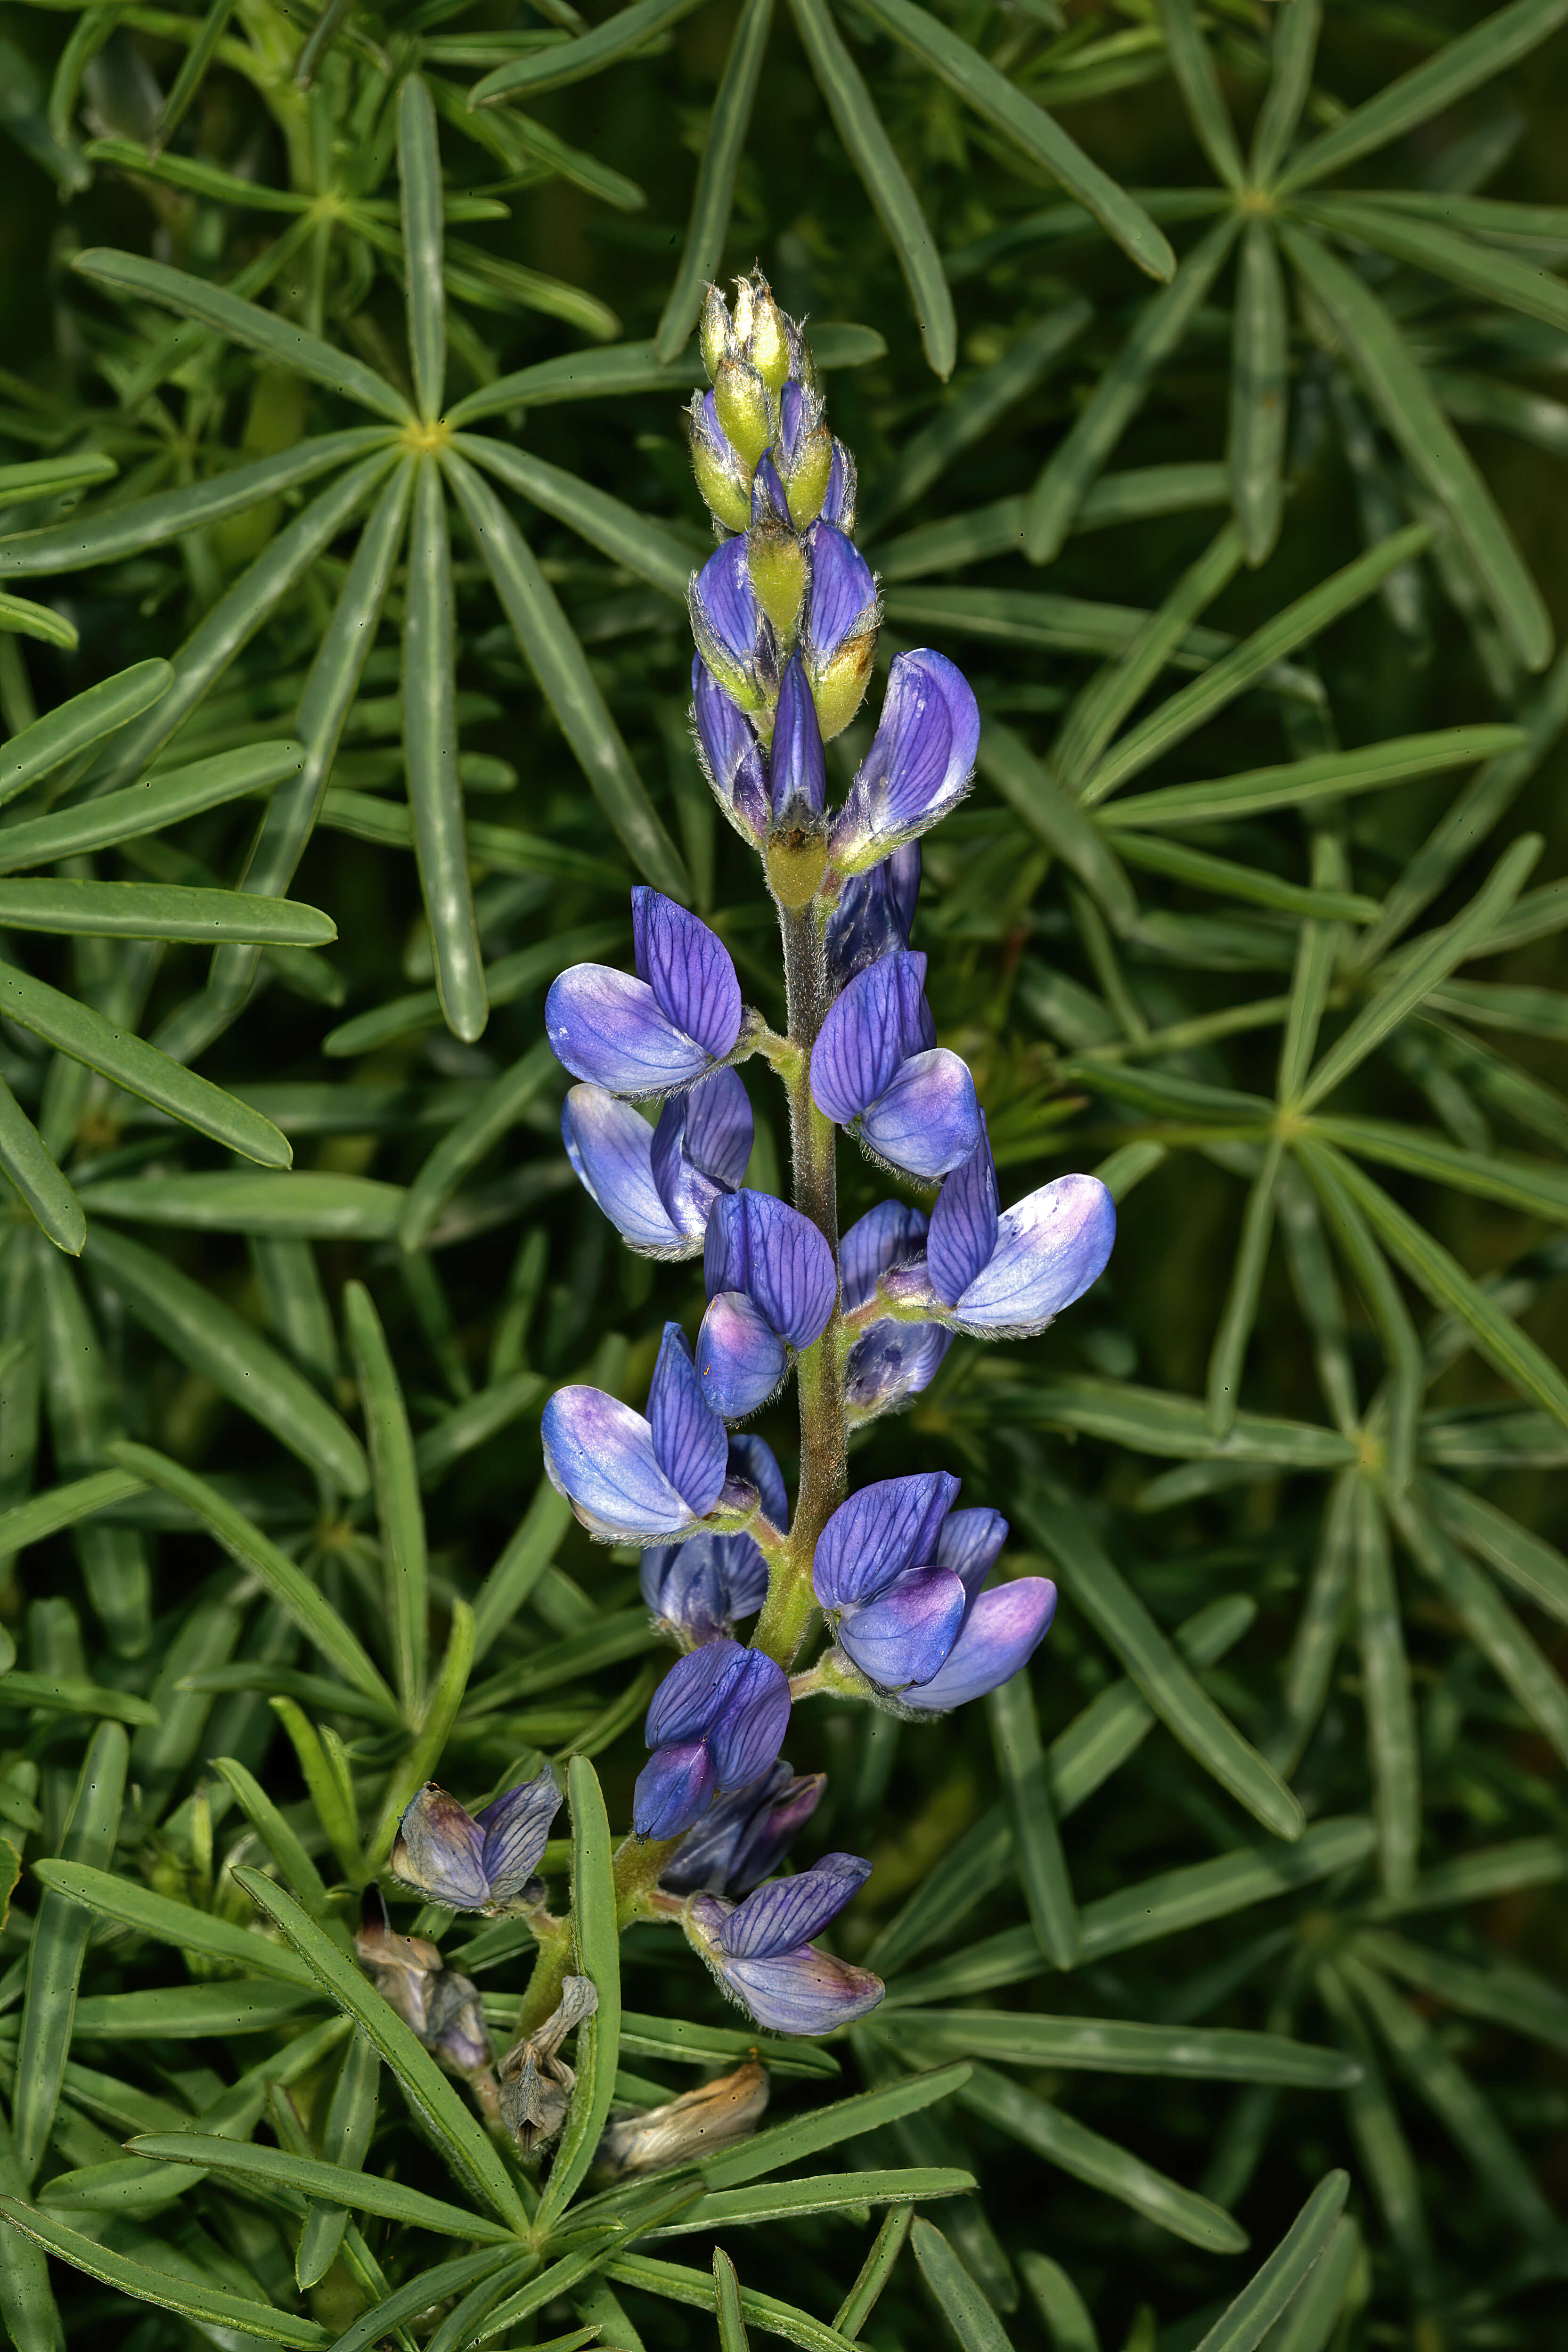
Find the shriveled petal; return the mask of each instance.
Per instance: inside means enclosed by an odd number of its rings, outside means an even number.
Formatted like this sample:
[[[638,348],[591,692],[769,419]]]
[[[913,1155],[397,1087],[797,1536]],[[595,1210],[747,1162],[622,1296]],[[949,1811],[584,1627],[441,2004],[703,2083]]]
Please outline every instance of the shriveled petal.
[[[952,661],[929,648],[900,654],[892,662],[878,731],[832,832],[832,855],[859,860],[909,838],[941,820],[964,795],[972,775],[980,733],[978,706],[966,679]]]
[[[713,1760],[705,1739],[661,1747],[639,1773],[634,1789],[633,1826],[637,1836],[660,1839],[675,1836],[696,1822],[710,1802],[715,1784]]]
[[[817,1108],[837,1123],[848,1124],[887,1091],[905,1060],[930,1044],[928,1013],[922,994],[927,958],[920,952],[902,950],[885,956],[857,975],[830,1006],[811,1053],[811,1087]]]
[[[858,1130],[871,1150],[894,1167],[931,1181],[947,1174],[972,1152],[980,1133],[980,1114],[972,1075],[962,1058],[948,1049],[933,1047],[905,1061],[884,1093],[861,1115]]]
[[[776,1391],[787,1371],[787,1349],[763,1313],[743,1292],[724,1291],[710,1301],[699,1331],[696,1360],[703,1397],[714,1413],[726,1421],[739,1420],[760,1408]]]
[[[713,1057],[706,1048],[672,1024],[657,1003],[652,988],[633,976],[592,963],[569,968],[553,982],[545,1003],[545,1027],[553,1053],[571,1074],[624,1096],[644,1096],[682,1088],[710,1072]]]
[[[926,1254],[929,1276],[937,1297],[952,1307],[988,1264],[998,1235],[998,1197],[994,1167],[983,1118],[981,1137],[971,1154],[947,1176],[932,1213]]]
[[[768,766],[770,796],[773,820],[796,822],[823,813],[826,790],[826,755],[816,707],[798,651],[786,665],[781,683]]]
[[[826,955],[829,975],[839,988],[882,956],[909,947],[921,882],[921,855],[918,842],[911,842],[864,871],[849,876],[829,919],[826,937]]]
[[[838,1638],[842,1648],[870,1681],[888,1691],[930,1681],[952,1651],[963,1621],[967,1597],[961,1580],[951,1571],[932,1567],[908,1570],[873,1598],[847,1608],[839,1621]]]
[[[718,936],[699,918],[647,886],[636,886],[631,893],[636,967],[668,1023],[717,1060],[730,1053],[739,1037],[742,1007],[741,991],[733,962]]]
[[[562,1792],[552,1775],[546,1770],[531,1781],[509,1790],[480,1811],[476,1822],[483,1833],[484,1869],[490,1883],[490,1901],[500,1904],[521,1891],[539,1864],[552,1821],[562,1802]]]
[[[871,1863],[845,1853],[831,1853],[805,1872],[755,1889],[728,1916],[719,1935],[720,1948],[728,1958],[769,1958],[805,1945],[844,1909],[870,1874]]]
[[[760,843],[766,830],[768,809],[765,761],[752,725],[698,655],[694,656],[692,674],[692,718],[700,757],[717,797],[743,835]]]
[[[715,1765],[717,1790],[723,1794],[756,1780],[776,1759],[788,1726],[790,1701],[788,1679],[777,1664],[760,1650],[741,1650],[729,1680],[722,1684],[718,1709],[707,1735]]]
[[[569,1089],[563,1107],[562,1133],[569,1161],[584,1189],[633,1249],[651,1256],[672,1258],[692,1255],[700,1246],[705,1216],[692,1232],[678,1225],[667,1210],[653,1175],[650,1159],[655,1132],[632,1106],[595,1085],[582,1083]],[[666,1109],[684,1104],[689,1097],[679,1095]]]
[[[570,1385],[556,1391],[542,1409],[542,1433],[544,1465],[554,1487],[571,1502],[579,1517],[594,1531],[619,1540],[653,1540],[686,1530],[695,1516],[658,1464],[650,1424],[623,1402],[589,1386]]]
[[[721,1638],[686,1654],[674,1664],[655,1693],[645,1721],[645,1743],[651,1748],[687,1743],[709,1731],[720,1708],[727,1685],[743,1654],[738,1643]]]
[[[954,1335],[940,1325],[889,1320],[874,1323],[855,1341],[846,1367],[845,1398],[851,1410],[862,1419],[897,1408],[906,1400],[922,1391],[935,1376]]]
[[[827,662],[849,636],[875,614],[877,608],[876,584],[870,569],[851,539],[830,520],[818,520],[805,534],[812,567],[802,628],[815,666]]]
[[[728,1475],[728,1439],[721,1420],[706,1402],[689,1347],[678,1324],[668,1322],[649,1391],[648,1418],[656,1457],[668,1482],[685,1500],[692,1517],[700,1517],[714,1507]]]
[[[881,1202],[847,1230],[841,1239],[839,1255],[845,1310],[855,1310],[872,1297],[880,1276],[892,1266],[901,1265],[921,1253],[927,1231],[927,1219],[920,1210],[898,1201]]]
[[[716,1198],[741,1184],[754,1140],[752,1114],[745,1086],[733,1069],[721,1069],[686,1093],[670,1097],[663,1108],[649,1146],[652,1181],[665,1213],[682,1235],[701,1236]]]
[[[902,1692],[900,1704],[924,1713],[938,1714],[999,1687],[1026,1662],[1049,1626],[1056,1606],[1057,1590],[1049,1580],[1025,1578],[993,1588],[977,1598],[946,1662],[926,1685]]]
[[[479,1910],[491,1898],[485,1862],[483,1831],[458,1802],[432,1781],[426,1782],[404,1813],[394,1846],[391,1864],[394,1874],[432,1901],[458,1910]]]
[[[1000,1554],[1008,1534],[1008,1522],[995,1509],[981,1507],[953,1511],[942,1526],[935,1554],[936,1563],[955,1572],[973,1597]]]
[[[940,1530],[960,1491],[960,1479],[946,1472],[928,1472],[875,1482],[858,1490],[833,1512],[817,1540],[814,1555],[813,1583],[817,1601],[826,1609],[840,1609],[875,1595],[909,1566],[928,1564],[935,1559]]]
[[[1072,1173],[1056,1180],[1002,1214],[995,1246],[986,1265],[963,1293],[953,1310],[960,1328],[980,1333],[1031,1333],[1085,1293],[1104,1269],[1115,1241],[1116,1217],[1113,1197],[1097,1177]]]
[[[768,1194],[744,1189],[714,1205],[705,1243],[704,1277],[710,1297],[721,1291],[742,1291],[753,1301],[774,1333],[798,1349],[812,1345],[827,1324],[837,1293],[837,1270],[833,1253],[818,1228],[792,1206]]]
[[[776,1529],[787,1530],[789,1517],[787,1489],[776,1458],[765,1441],[752,1433],[736,1433],[730,1438],[730,1474],[752,1484],[758,1493],[763,1516]]]
[[[885,1988],[880,1978],[809,1946],[774,1959],[723,1959],[719,1968],[722,1979],[760,2025],[775,2032],[805,2036],[824,2036],[866,2015],[883,1999]]]

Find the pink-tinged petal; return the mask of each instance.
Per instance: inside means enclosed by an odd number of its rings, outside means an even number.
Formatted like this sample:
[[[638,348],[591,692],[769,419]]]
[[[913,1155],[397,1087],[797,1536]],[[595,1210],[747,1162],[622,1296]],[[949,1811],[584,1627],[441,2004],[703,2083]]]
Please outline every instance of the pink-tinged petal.
[[[561,1789],[547,1770],[531,1781],[507,1791],[480,1811],[475,1821],[483,1833],[483,1858],[492,1902],[502,1903],[520,1891],[539,1865],[552,1821],[563,1801]]]
[[[828,1009],[811,1055],[811,1086],[817,1108],[837,1123],[847,1125],[886,1092],[906,1059],[930,1043],[923,992],[926,958],[917,951],[900,950],[881,958],[854,978]]]
[[[971,1595],[974,1595],[1000,1555],[1009,1530],[1007,1521],[996,1510],[983,1507],[952,1512],[942,1527],[935,1553],[936,1564],[956,1572]]]
[[[932,1213],[926,1255],[928,1271],[934,1292],[947,1305],[952,1307],[988,1264],[998,1235],[998,1201],[995,1171],[982,1115],[980,1139],[972,1152],[945,1179]]]
[[[866,2015],[882,2000],[886,1987],[876,1975],[809,1947],[773,1959],[722,1960],[718,1972],[759,2024],[774,2032],[805,2036],[824,2036]]]
[[[815,1548],[812,1580],[816,1598],[825,1609],[840,1609],[879,1592],[909,1566],[929,1564],[935,1557],[942,1526],[956,1500],[962,1482],[948,1472],[929,1472],[871,1483],[853,1495],[831,1515]]]
[[[939,1714],[998,1687],[1024,1664],[1048,1628],[1058,1601],[1056,1586],[1047,1580],[1026,1578],[993,1588],[977,1598],[944,1664],[925,1685],[902,1692],[900,1704],[924,1713]]]
[[[951,660],[931,649],[919,649],[895,656],[875,739],[832,831],[832,854],[837,857],[865,857],[884,845],[889,848],[942,820],[963,797],[972,777],[980,733],[978,706],[966,679]]]
[[[648,1398],[648,1419],[655,1454],[666,1477],[687,1504],[691,1517],[700,1517],[714,1507],[728,1475],[728,1438],[721,1421],[706,1402],[689,1345],[678,1324],[668,1322],[665,1328]]]
[[[568,1159],[582,1185],[631,1247],[646,1255],[671,1259],[693,1255],[701,1245],[702,1223],[692,1232],[679,1228],[668,1213],[652,1172],[651,1157],[654,1131],[632,1106],[595,1085],[584,1083],[571,1087],[563,1105],[562,1130]],[[681,1095],[675,1101],[683,1105],[689,1097]]]
[[[403,1815],[390,1860],[394,1875],[431,1901],[457,1910],[476,1910],[489,1901],[490,1890],[483,1855],[483,1832],[464,1808],[434,1782],[426,1782]]]
[[[639,1837],[662,1839],[679,1835],[699,1819],[711,1801],[715,1784],[713,1762],[705,1739],[659,1748],[639,1774],[634,1789],[633,1827]]]
[[[879,1203],[850,1227],[841,1239],[839,1253],[845,1309],[850,1312],[872,1297],[881,1274],[920,1255],[924,1245],[928,1222],[921,1211],[895,1200]]]
[[[787,1729],[791,1705],[788,1679],[777,1664],[760,1650],[742,1649],[730,1675],[721,1686],[718,1706],[707,1735],[715,1767],[715,1786],[721,1795],[752,1784],[775,1761]]]
[[[658,1465],[649,1423],[621,1402],[588,1386],[570,1385],[556,1391],[544,1407],[541,1426],[544,1465],[552,1484],[593,1532],[615,1540],[652,1541],[689,1530],[694,1515]]]
[[[842,1852],[826,1855],[807,1871],[755,1889],[724,1921],[718,1938],[721,1950],[729,1958],[772,1958],[806,1944],[846,1907],[871,1873],[870,1863]]]
[[[872,1150],[893,1166],[931,1181],[949,1173],[973,1151],[980,1134],[980,1114],[973,1077],[963,1059],[948,1049],[933,1047],[905,1061],[882,1096],[865,1111],[857,1129]]]
[[[838,1640],[845,1652],[871,1682],[889,1691],[928,1682],[939,1670],[953,1647],[968,1600],[961,1580],[948,1570],[917,1567],[907,1571],[872,1598],[846,1608],[838,1625]]]
[[[690,1085],[711,1070],[713,1056],[700,1044],[674,1025],[658,1006],[651,988],[636,977],[591,963],[571,968],[555,980],[546,998],[545,1027],[553,1053],[573,1075],[619,1095],[637,1097],[668,1092]]]
[[[742,1009],[742,995],[732,960],[716,934],[696,916],[647,886],[636,886],[631,894],[637,975],[649,986],[658,1009],[674,1027],[718,1061],[730,1053],[739,1038]]]
[[[1058,1313],[1081,1297],[1105,1269],[1115,1239],[1115,1203],[1104,1184],[1089,1174],[1070,1174],[1054,1181],[1001,1215],[995,1246],[988,1263],[957,1300],[953,1315],[960,1328],[982,1335],[1025,1335],[1038,1331]]]
[[[724,1291],[710,1301],[698,1335],[696,1363],[704,1398],[712,1412],[726,1421],[741,1420],[765,1403],[782,1383],[787,1370],[787,1350],[761,1311],[743,1292]]]

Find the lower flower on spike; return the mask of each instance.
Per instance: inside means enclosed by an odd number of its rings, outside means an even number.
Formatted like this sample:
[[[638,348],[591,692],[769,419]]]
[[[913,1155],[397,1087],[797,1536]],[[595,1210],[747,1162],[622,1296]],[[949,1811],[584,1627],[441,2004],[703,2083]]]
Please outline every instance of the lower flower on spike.
[[[869,1874],[870,1864],[847,1853],[830,1853],[806,1872],[760,1886],[736,1906],[705,1894],[692,1896],[686,1912],[687,1935],[724,1990],[769,2031],[808,2036],[823,2036],[865,2015],[883,1999],[885,1988],[878,1977],[818,1950],[808,1940],[839,1914]]]
[[[653,1696],[647,1717],[644,1739],[653,1752],[634,1790],[633,1823],[637,1836],[662,1839],[680,1835],[700,1819],[714,1800],[752,1784],[773,1764],[783,1742],[790,1711],[789,1684],[782,1669],[764,1654],[720,1637],[689,1653],[677,1663]]]

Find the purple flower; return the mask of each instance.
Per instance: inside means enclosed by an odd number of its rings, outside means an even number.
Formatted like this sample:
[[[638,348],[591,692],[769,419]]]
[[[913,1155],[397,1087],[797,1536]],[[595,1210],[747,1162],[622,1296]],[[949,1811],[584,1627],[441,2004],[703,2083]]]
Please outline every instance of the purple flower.
[[[704,394],[694,394],[687,416],[689,445],[699,490],[721,526],[731,530],[743,530],[750,517],[751,477],[747,467],[726,436],[720,422],[714,394],[710,391]]]
[[[948,1658],[964,1614],[968,1593],[958,1573],[939,1562],[938,1538],[959,1490],[959,1480],[947,1473],[925,1473],[873,1483],[847,1499],[830,1517],[816,1546],[813,1566],[813,1591],[834,1625],[840,1649],[872,1685],[889,1692],[931,1681]]]
[[[569,1090],[563,1107],[562,1129],[568,1158],[578,1179],[633,1250],[652,1259],[680,1259],[700,1251],[714,1201],[738,1187],[751,1155],[754,1128],[749,1097],[735,1071],[723,1067],[688,1091],[668,1098],[654,1128],[628,1104],[596,1086],[583,1083]]]
[[[656,1693],[647,1713],[644,1739],[653,1754],[638,1777],[634,1792],[633,1823],[637,1836],[662,1839],[677,1836],[693,1825],[713,1801],[759,1780],[777,1758],[790,1713],[789,1684],[782,1669],[763,1653],[721,1636],[679,1658]]]
[[[960,1629],[947,1659],[929,1682],[900,1693],[900,1707],[921,1715],[937,1715],[999,1686],[1024,1664],[1050,1625],[1057,1602],[1057,1588],[1049,1580],[1024,1577],[985,1591],[980,1590],[1007,1536],[1007,1523],[993,1509],[973,1509],[952,1513],[944,1527],[937,1547],[937,1563],[959,1575],[968,1596]]]
[[[872,1324],[857,1339],[848,1357],[845,1384],[847,1403],[858,1422],[898,1408],[929,1385],[950,1347],[952,1334],[939,1324],[885,1319]],[[919,1210],[897,1202],[883,1202],[844,1234],[839,1252],[845,1311],[849,1313],[871,1300],[882,1274],[918,1257],[923,1250],[928,1221]]]
[[[773,824],[779,828],[802,827],[811,831],[825,809],[826,788],[826,756],[816,711],[798,651],[791,656],[781,682],[768,767],[769,787]]]
[[[868,2013],[883,1998],[884,1987],[876,1976],[816,1950],[808,1941],[845,1907],[869,1873],[870,1864],[847,1853],[830,1853],[804,1874],[762,1885],[734,1906],[709,1895],[694,1895],[687,1908],[688,1935],[722,1988],[770,2031],[821,2036]]]
[[[688,1344],[676,1323],[667,1323],[649,1392],[647,1418],[603,1391],[576,1383],[559,1390],[545,1404],[541,1423],[544,1465],[551,1480],[591,1532],[609,1541],[651,1541],[690,1534],[726,1492],[728,1433],[704,1399]],[[734,1508],[751,1500],[737,1495]]]
[[[749,571],[747,537],[743,534],[725,541],[691,579],[688,595],[691,624],[700,655],[720,685],[743,710],[759,710],[767,703],[776,673],[772,629],[758,602]]]
[[[898,655],[893,661],[876,736],[833,827],[829,855],[841,869],[866,868],[946,816],[969,790],[979,738],[979,713],[973,692],[954,663],[934,651],[924,649]]]
[[[726,1421],[743,1418],[773,1395],[786,1372],[790,1349],[798,1351],[816,1343],[831,1317],[837,1295],[837,1270],[832,1250],[817,1228],[796,1210],[767,1194],[744,1189],[717,1202],[709,1222],[704,1255],[704,1277],[710,1303],[699,1335],[697,1359],[703,1396]]]
[[[934,1045],[934,1028],[923,994],[925,955],[903,950],[883,957],[854,978],[829,1009],[811,1054],[811,1087],[816,1105],[833,1121],[852,1129],[873,1152],[894,1167],[930,1180],[943,1175],[970,1155],[981,1135],[980,1118],[972,1076],[958,1055]]]
[[[540,1860],[563,1797],[552,1775],[546,1770],[531,1781],[509,1790],[474,1816],[433,1781],[426,1782],[405,1812],[392,1850],[392,1874],[432,1902],[455,1910],[492,1913],[506,1909],[524,1890]]]
[[[732,961],[720,940],[700,919],[645,885],[632,890],[636,977],[593,963],[572,967],[556,978],[546,999],[545,1026],[553,1052],[571,1074],[618,1095],[634,1097],[668,1093],[696,1083],[732,1051],[742,1033],[742,997]]]
[[[679,1545],[652,1547],[643,1552],[639,1573],[642,1596],[654,1615],[686,1645],[694,1645],[730,1633],[735,1622],[754,1612],[766,1599],[769,1579],[766,1559],[750,1533],[725,1534],[702,1533]],[[729,1440],[729,1475],[756,1486],[764,1517],[781,1533],[788,1531],[788,1501],[784,1480],[773,1453],[759,1436],[735,1433]]]
[[[796,1834],[815,1811],[827,1781],[826,1774],[797,1777],[787,1761],[781,1759],[758,1781],[717,1802],[689,1833],[661,1874],[662,1883],[675,1893],[745,1893],[777,1868]]]
[[[983,1125],[973,1151],[947,1177],[931,1214],[924,1271],[912,1268],[889,1276],[883,1294],[907,1309],[927,1307],[955,1328],[983,1338],[1034,1337],[1093,1284],[1107,1265],[1115,1236],[1115,1207],[1108,1189],[1094,1176],[1072,1173],[1055,1180],[999,1216],[994,1167]]]
[[[700,760],[719,803],[737,831],[755,846],[765,835],[768,815],[767,779],[763,753],[749,720],[722,688],[698,654],[693,657],[691,716]]]
[[[829,917],[825,939],[828,974],[838,990],[884,955],[908,949],[917,905],[921,868],[920,843],[910,842],[868,869],[847,877]]]
[[[801,618],[802,652],[825,739],[831,739],[848,724],[863,697],[874,656],[879,613],[875,579],[864,559],[845,531],[819,517],[804,534],[810,561],[810,581]]]

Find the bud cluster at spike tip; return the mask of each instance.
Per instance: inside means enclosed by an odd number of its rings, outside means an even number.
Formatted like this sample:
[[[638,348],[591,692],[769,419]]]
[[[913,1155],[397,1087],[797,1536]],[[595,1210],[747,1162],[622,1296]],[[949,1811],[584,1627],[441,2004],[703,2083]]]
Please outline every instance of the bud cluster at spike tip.
[[[994,1577],[1009,1530],[992,1507],[956,1508],[960,1481],[940,1466],[872,1483],[792,1528],[786,1479],[767,1441],[733,1426],[769,1404],[798,1364],[804,1402],[800,1487],[841,1492],[844,1431],[906,1406],[935,1381],[956,1333],[982,1339],[1036,1335],[1100,1278],[1115,1238],[1111,1195],[1093,1175],[1063,1174],[1005,1211],[976,1085],[962,1056],[939,1042],[916,933],[923,835],[969,791],[981,736],[976,698],[955,664],[930,647],[897,653],[866,751],[835,809],[826,747],[856,717],[873,668],[880,612],[876,580],[856,544],[856,467],[831,430],[805,338],[756,275],[729,302],[710,289],[700,335],[710,388],[693,396],[688,422],[693,471],[714,520],[715,550],[690,579],[692,728],[700,764],[727,818],[760,857],[786,939],[790,1021],[782,1038],[744,1004],[734,956],[709,922],[646,885],[632,890],[630,968],[579,964],[556,977],[544,1008],[548,1039],[570,1077],[561,1130],[571,1170],[632,1251],[657,1261],[701,1257],[706,1304],[694,1349],[678,1322],[664,1323],[644,1410],[579,1382],[552,1395],[541,1418],[545,1471],[591,1536],[640,1550],[639,1585],[655,1633],[682,1650],[647,1705],[626,1870],[648,1843],[647,1883],[730,1996],[780,2033],[826,2034],[868,2013],[881,1982],[812,1942],[855,1895],[870,1865],[841,1853],[772,1878],[816,1814],[826,1776],[797,1773],[781,1755],[795,1699],[825,1692],[927,1720],[995,1688],[1024,1665],[1050,1625],[1057,1591],[1042,1577]],[[405,1811],[391,1859],[395,1881],[448,1910],[526,1914],[541,1940],[554,1932],[537,1878],[561,1793],[544,1771],[473,1814],[429,1781]],[[787,1087],[798,1171],[803,1134],[831,1156],[834,1129],[927,1193],[921,1204],[885,1199],[837,1237],[832,1186],[784,1202],[754,1183],[752,1102],[736,1065],[765,1055]],[[422,1939],[393,1937],[382,1910],[356,1946],[365,1971],[444,2061],[479,2086],[489,2065],[478,1996]],[[578,2015],[568,2002],[500,2062],[501,2094],[525,2152],[563,2115],[573,2075],[555,2048]],[[814,1602],[827,1625],[828,1647],[791,1682]],[[816,1435],[825,1389],[833,1401],[828,1443]],[[795,1633],[778,1633],[779,1596],[795,1607]],[[735,1633],[762,1612],[752,1646]]]

